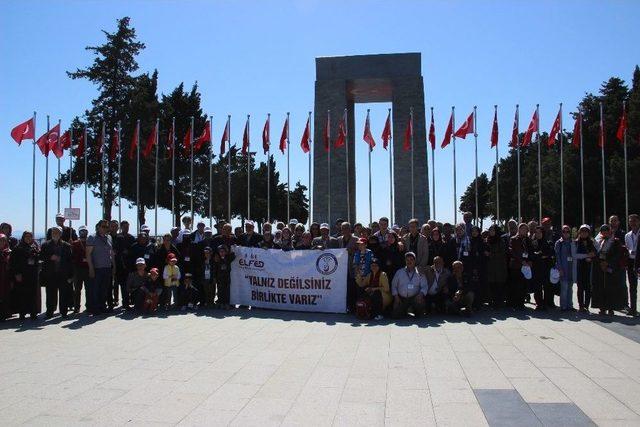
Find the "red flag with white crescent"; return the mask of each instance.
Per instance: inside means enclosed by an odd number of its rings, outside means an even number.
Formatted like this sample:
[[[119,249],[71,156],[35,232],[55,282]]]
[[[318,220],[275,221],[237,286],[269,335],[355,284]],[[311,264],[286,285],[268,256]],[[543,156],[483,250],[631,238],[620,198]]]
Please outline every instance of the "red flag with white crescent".
[[[464,139],[465,139],[467,134],[473,133],[475,132],[474,125],[474,116],[473,112],[472,112],[455,133],[454,136]]]
[[[267,154],[270,148],[270,116],[268,116],[263,128],[262,135],[263,146],[263,150],[264,154]]]
[[[363,140],[369,145],[370,149],[372,151],[376,144],[370,129],[370,123],[369,112],[367,112],[363,136]]]
[[[383,142],[383,148],[386,150],[390,142],[392,134],[391,123],[391,115],[390,117],[391,112],[389,111],[381,137],[381,138]]]
[[[28,139],[33,139],[35,136],[35,126],[33,117],[18,125],[12,129],[11,133],[11,137],[20,145],[23,140]]]
[[[497,113],[497,109],[494,113],[494,117],[493,121],[491,137],[491,148],[496,147],[498,146],[499,134],[498,124]]]
[[[247,119],[243,133],[242,155],[245,156],[247,155],[250,148],[250,144],[249,125],[249,118],[247,118]]]
[[[147,138],[146,144],[142,154],[144,158],[147,158],[151,153],[156,143],[157,135],[157,131],[155,123],[150,134]]]
[[[110,153],[110,161],[115,161],[117,157],[117,155],[120,149],[120,144],[118,130],[117,128],[113,129],[112,144],[111,142]]]
[[[60,128],[59,124],[58,124],[52,128],[38,139],[36,143],[45,157],[48,157],[49,152],[53,146],[58,141]]]
[[[289,118],[288,115],[284,123],[280,139],[279,146],[280,151],[284,154],[287,147],[287,143],[289,138]]]
[[[403,146],[404,151],[410,151],[412,148],[412,144],[411,140],[413,135],[413,118],[410,114],[405,131]]]
[[[229,142],[229,124],[230,118],[228,118],[227,122],[226,122],[222,137],[221,138],[220,153],[221,155],[225,153],[225,151],[226,143]]]
[[[443,140],[441,144],[441,148],[445,148],[446,146],[450,144],[452,135],[453,133],[453,121],[454,117],[453,115],[453,111],[452,111],[444,136]]]
[[[623,106],[623,111],[616,134],[616,138],[621,142],[624,142],[624,137],[627,127],[626,109]]]
[[[433,109],[431,111],[431,119],[429,133],[428,139],[430,143],[432,150],[435,150],[436,142],[435,126],[434,122],[434,118]]]
[[[538,110],[537,107],[533,114],[532,118],[528,127],[524,135],[521,145],[524,147],[528,146],[531,142],[533,133],[539,131],[539,121]]]
[[[547,141],[547,144],[549,147],[554,145],[556,141],[555,140],[555,139],[557,135],[560,131],[560,111],[559,111],[556,117],[552,126],[552,128],[549,134],[549,137]]]
[[[346,142],[346,131],[345,127],[346,119],[346,110],[341,120],[339,123],[338,128],[338,135],[334,145],[335,148],[339,148],[345,146]]]
[[[519,109],[517,106],[516,109],[513,125],[511,141],[510,146],[513,147],[517,147],[518,145],[519,123]]]
[[[572,140],[572,145],[577,148],[581,147],[580,146],[581,133],[582,123],[582,115],[580,111],[579,111],[575,121]]]
[[[309,116],[306,124],[305,127],[301,141],[301,147],[304,153],[309,153],[310,149],[310,137],[311,133],[310,128],[310,118]]]
[[[211,128],[210,121],[206,120],[203,130],[201,135],[195,139],[194,144],[194,152],[198,152],[204,144],[211,141]]]
[[[76,150],[76,157],[80,158],[84,156],[85,152],[85,131],[83,131],[80,135],[78,140],[78,144]]]

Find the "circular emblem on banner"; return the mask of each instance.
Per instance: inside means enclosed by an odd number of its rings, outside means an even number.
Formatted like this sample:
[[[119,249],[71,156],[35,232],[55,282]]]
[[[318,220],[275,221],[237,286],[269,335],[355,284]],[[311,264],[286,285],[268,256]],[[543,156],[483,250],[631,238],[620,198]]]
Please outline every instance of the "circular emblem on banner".
[[[318,272],[323,275],[328,275],[333,274],[337,270],[338,264],[337,258],[333,254],[329,253],[322,253],[318,258],[316,262],[316,267]]]

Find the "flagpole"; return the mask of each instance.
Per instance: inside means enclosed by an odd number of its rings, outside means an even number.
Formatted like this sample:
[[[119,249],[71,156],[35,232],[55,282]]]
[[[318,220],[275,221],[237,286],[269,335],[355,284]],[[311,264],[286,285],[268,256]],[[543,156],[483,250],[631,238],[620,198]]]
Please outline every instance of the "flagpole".
[[[212,222],[213,220],[212,203],[212,188],[213,184],[212,175],[213,148],[212,127],[212,116],[209,116],[209,131],[210,139],[209,162],[209,218],[210,228],[214,227],[213,226]]]
[[[629,215],[629,211],[628,206],[629,208],[628,197],[628,173],[627,150],[627,127],[625,122],[624,127],[623,143],[624,161],[624,178],[625,184],[624,182],[625,194],[625,223],[627,224],[627,228],[629,228],[628,221]],[[626,104],[623,100],[623,116],[626,121]]]
[[[172,175],[171,182],[172,182],[171,189],[171,213],[172,221],[171,219],[172,227],[176,226],[175,219],[175,117],[176,116],[172,117],[171,152],[171,177]]]
[[[122,122],[118,121],[117,138],[118,136],[118,177],[119,181],[118,190],[118,214],[119,222],[123,221],[122,220],[122,212],[121,205],[122,207],[121,196],[122,179],[121,170],[122,158],[121,160],[122,150],[120,146],[121,136],[121,123]]]
[[[310,110],[309,113],[308,119],[309,125],[309,142],[308,165],[308,175],[309,185],[308,189],[309,195],[309,212],[308,221],[310,226],[312,222],[312,162],[311,153],[312,155],[311,144],[312,140],[311,133],[311,117],[312,113]]]
[[[140,232],[140,204],[139,200],[140,184],[140,140],[139,136],[140,128],[140,120],[138,119],[136,123],[136,218],[137,232]]]
[[[88,148],[87,131],[86,124],[83,131],[84,150],[84,154],[83,152],[84,158],[84,204],[85,220],[85,224],[88,228],[88,197],[87,174],[88,170],[87,165],[87,154]]]
[[[369,184],[368,188],[369,202],[369,224],[373,223],[372,222],[372,185],[371,162],[371,154],[372,148],[368,143],[368,174]],[[370,109],[367,109],[367,124],[369,124],[369,119]]]
[[[46,158],[45,173],[45,199],[44,214],[45,232],[45,236],[48,230],[48,180],[49,162],[48,157],[49,153],[48,142],[48,137],[46,142],[47,146],[45,152],[47,153]],[[50,117],[51,116],[47,115],[47,135],[50,130]]]
[[[32,209],[31,228],[31,232],[35,234],[35,220],[36,198],[36,166],[35,168],[36,162],[36,116],[37,114],[34,110],[33,117],[33,135],[32,158]]]
[[[250,200],[250,171],[251,173],[250,160],[251,155],[250,146],[250,116],[248,113],[247,118],[247,125],[246,123],[247,129],[247,219],[251,219],[250,209],[251,205]]]
[[[499,145],[496,140],[495,150],[496,148],[495,156],[496,160],[495,169],[496,193],[496,221],[499,225],[500,220],[499,209],[499,152]],[[494,105],[494,115],[497,119],[497,105]]]
[[[457,192],[456,187],[457,187],[456,183],[457,179],[456,172],[456,138],[455,131],[452,137],[453,141],[453,192],[454,198],[453,196],[454,210],[454,225],[457,224]],[[455,106],[452,106],[452,130],[456,129],[455,128]]]
[[[230,125],[230,119],[231,115],[228,115],[227,128],[227,136],[228,152],[227,161],[228,165],[227,194],[228,222],[231,223],[231,148]]]
[[[70,132],[69,159],[69,208],[72,208],[72,195],[73,189],[72,185],[73,155],[73,129],[70,125],[69,134]],[[69,227],[72,227],[72,222],[70,219],[69,223]]]
[[[392,127],[390,125],[389,146],[389,184],[390,216],[391,224],[395,223],[394,222],[394,208],[393,185],[393,166],[392,162],[393,158],[393,136],[391,131]],[[388,110],[388,117],[391,118],[391,107]],[[371,227],[371,220],[369,225]]]
[[[328,135],[329,139],[327,146],[327,167],[328,172],[327,176],[328,180],[328,189],[327,193],[328,199],[328,214],[327,221],[331,227],[331,140],[330,135],[331,137],[330,130],[330,108],[327,111],[327,125],[326,134]]]
[[[290,112],[287,112],[287,116],[286,123],[287,127],[286,134],[287,138],[286,142],[287,146],[287,222],[288,224],[291,218],[290,215],[290,141],[289,134],[290,126],[289,124]]]
[[[270,213],[270,177],[271,173],[270,164],[270,113],[268,113],[267,124],[268,128],[267,135],[268,133],[267,148],[267,216],[266,220],[269,222],[271,220]]]
[[[560,103],[559,118],[559,133],[560,155],[560,176],[561,198],[561,225],[565,225],[564,218],[564,173],[563,150],[563,139],[562,116],[562,103]]]
[[[103,120],[101,130],[100,162],[101,166],[101,194],[102,214],[102,218],[106,218],[105,201],[104,197],[105,187],[105,177],[104,170],[105,166],[104,157],[105,152],[104,148],[105,140],[105,124]]]
[[[190,129],[190,136],[189,134],[190,142],[190,213],[192,224],[195,224],[194,205],[194,147],[194,116],[191,116]]]
[[[347,112],[347,108],[345,108],[344,111],[345,140],[346,156],[346,161],[347,183],[346,189],[347,203],[347,221],[351,224],[350,209],[350,187],[349,182],[350,184],[349,173],[349,132]]]
[[[517,130],[516,139],[516,150],[517,172],[517,207],[518,217],[517,221],[520,222],[522,217],[521,216],[521,188],[520,165],[520,148],[519,125],[519,106],[520,105],[516,104],[516,126]]]
[[[58,181],[57,196],[57,212],[60,212],[61,202],[61,191],[59,183],[60,183],[61,167],[61,162],[60,158],[57,158],[57,169],[58,167],[57,176]],[[60,147],[60,135],[57,136],[57,141],[56,143],[57,147]],[[59,118],[58,124],[58,128],[61,129],[61,121]]]
[[[432,163],[432,211],[433,215],[432,216],[433,220],[436,220],[436,198],[435,196],[436,192],[435,169],[435,148],[436,147],[432,146],[432,155],[431,157]],[[433,119],[433,107],[431,107],[431,116]],[[434,133],[435,135],[435,130]]]
[[[538,122],[536,125],[537,132],[536,136],[537,146],[537,151],[538,173],[538,195],[539,201],[538,199],[539,217],[539,223],[543,222],[542,221],[542,181],[541,176],[542,172],[541,163],[541,151],[539,117],[539,104],[536,104],[536,119]]]
[[[478,137],[477,130],[477,106],[474,106],[473,118],[474,120],[474,133],[475,155],[475,212],[476,226],[479,222],[479,208],[478,203],[479,205],[478,190],[478,156],[477,135]]]
[[[600,136],[601,154],[602,176],[602,187],[603,209],[603,223],[607,221],[606,214],[606,192],[605,169],[605,157],[604,142],[603,115],[603,106],[602,102],[599,103],[600,117]]]
[[[413,125],[413,107],[410,107],[410,123],[411,129],[410,127],[411,133],[410,138],[411,148],[411,170],[410,168],[411,176],[411,214],[412,218],[415,218],[415,201],[414,178],[414,148]]]
[[[158,235],[158,167],[159,145],[159,118],[156,119],[155,130],[155,174],[154,181],[155,179],[154,192],[154,202],[155,208],[154,217],[155,231],[154,231],[156,238]]]
[[[580,148],[580,161],[581,183],[581,202],[582,224],[586,223],[585,222],[585,210],[584,187],[584,168],[583,153],[582,130],[582,117],[581,112],[582,111],[578,110],[578,120],[580,120],[579,124],[580,134],[580,142],[579,140]]]

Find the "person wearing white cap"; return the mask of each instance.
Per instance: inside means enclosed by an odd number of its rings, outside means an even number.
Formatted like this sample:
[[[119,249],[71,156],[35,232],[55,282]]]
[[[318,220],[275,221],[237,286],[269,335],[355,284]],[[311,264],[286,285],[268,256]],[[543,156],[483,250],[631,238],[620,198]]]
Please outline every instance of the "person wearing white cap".
[[[191,233],[192,224],[192,220],[190,216],[186,216],[182,218],[182,222],[184,227],[181,229],[177,237],[176,242],[177,243],[181,243],[183,238],[184,233]]]
[[[78,238],[76,233],[74,229],[70,227],[64,225],[65,220],[65,216],[61,213],[57,213],[55,217],[55,221],[57,226],[61,228],[62,232],[61,233],[61,240],[70,243]],[[51,227],[46,234],[46,240],[51,240]]]
[[[242,234],[239,240],[239,245],[247,247],[259,247],[259,245],[262,240],[262,236],[256,233],[255,232],[255,225],[253,221],[247,220],[245,223],[245,233]]]
[[[127,300],[131,301],[136,309],[141,309],[143,304],[144,292],[141,291],[141,287],[144,286],[147,279],[147,272],[146,270],[147,266],[144,258],[137,258],[135,262],[135,270],[129,273],[126,283]],[[123,300],[124,298],[124,292],[123,294]]]
[[[61,227],[56,226],[49,229],[51,239],[46,241],[42,246],[40,254],[40,259],[43,263],[42,268],[42,277],[46,287],[46,317],[51,318],[59,302],[59,312],[63,318],[67,317],[68,308],[73,305],[73,297],[72,284],[73,271],[71,259],[71,247],[69,243],[62,241],[61,237],[62,231]]]
[[[322,250],[336,248],[338,247],[338,242],[336,238],[330,236],[330,226],[326,223],[322,223],[320,226],[320,236],[313,239],[312,248]]]

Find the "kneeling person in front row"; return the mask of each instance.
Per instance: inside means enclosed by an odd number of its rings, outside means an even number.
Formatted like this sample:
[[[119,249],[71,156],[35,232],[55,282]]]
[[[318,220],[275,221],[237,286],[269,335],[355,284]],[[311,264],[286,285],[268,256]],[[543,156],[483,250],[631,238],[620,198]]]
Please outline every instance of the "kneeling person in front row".
[[[426,278],[418,272],[415,266],[416,256],[412,251],[405,254],[405,267],[398,270],[395,274],[392,281],[392,294],[394,299],[393,308],[393,318],[399,318],[404,317],[407,313],[409,306],[417,318],[423,314],[425,306],[425,298],[428,288]]]
[[[448,302],[448,312],[461,313],[461,310],[464,309],[463,315],[470,316],[472,313],[472,307],[474,300],[476,288],[474,289],[473,285],[464,274],[464,267],[462,261],[455,261],[452,265],[452,274],[449,278],[447,284],[447,293],[452,297]]]

